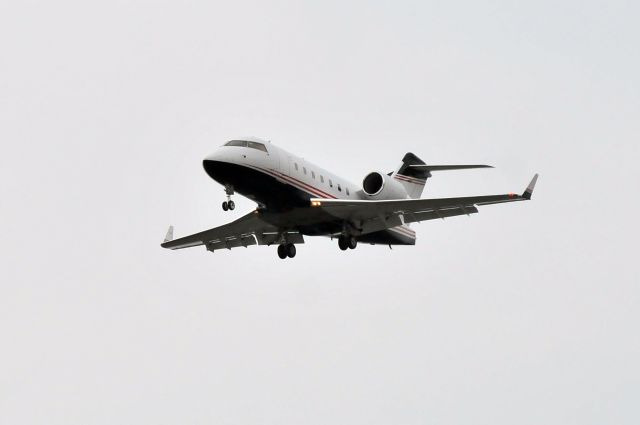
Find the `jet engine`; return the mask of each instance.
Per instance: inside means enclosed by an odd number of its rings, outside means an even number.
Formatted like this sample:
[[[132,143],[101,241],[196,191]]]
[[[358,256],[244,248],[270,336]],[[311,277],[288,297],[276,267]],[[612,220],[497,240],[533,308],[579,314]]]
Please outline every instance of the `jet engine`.
[[[382,200],[397,199],[403,199],[407,198],[407,193],[402,184],[397,181],[390,176],[379,172],[370,172],[364,179],[362,184],[365,195],[370,199]]]

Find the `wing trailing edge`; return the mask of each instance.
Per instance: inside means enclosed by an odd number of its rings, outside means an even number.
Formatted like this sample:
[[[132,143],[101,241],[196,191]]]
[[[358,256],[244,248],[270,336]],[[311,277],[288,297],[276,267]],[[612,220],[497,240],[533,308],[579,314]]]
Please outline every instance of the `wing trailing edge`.
[[[430,172],[435,171],[457,170],[466,169],[489,168],[494,168],[493,166],[480,164],[468,165],[434,165],[418,164],[413,165],[409,165],[410,168],[418,170]]]

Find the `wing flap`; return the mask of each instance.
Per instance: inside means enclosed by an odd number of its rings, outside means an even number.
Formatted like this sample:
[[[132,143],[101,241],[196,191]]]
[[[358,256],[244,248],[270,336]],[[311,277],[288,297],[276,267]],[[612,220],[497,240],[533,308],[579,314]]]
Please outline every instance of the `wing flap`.
[[[410,214],[403,216],[406,223],[426,221],[436,219],[442,219],[455,216],[466,215],[474,214],[479,212],[475,206],[471,205],[466,206],[430,211],[419,212]]]
[[[448,208],[430,211],[399,213],[388,215],[381,214],[371,218],[359,221],[359,228],[362,234],[365,234],[401,226],[412,223],[436,219],[444,219],[450,217],[477,213],[478,209],[472,205],[468,205],[452,208]]]
[[[206,242],[206,246],[207,250],[212,251],[219,249],[230,249],[238,247],[246,247],[257,244],[255,237],[251,234],[248,235],[232,236],[225,238]]]

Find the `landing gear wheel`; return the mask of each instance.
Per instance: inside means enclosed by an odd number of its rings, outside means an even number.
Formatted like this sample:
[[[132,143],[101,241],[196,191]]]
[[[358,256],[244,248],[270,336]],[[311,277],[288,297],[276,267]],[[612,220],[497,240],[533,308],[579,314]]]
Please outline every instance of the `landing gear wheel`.
[[[296,248],[294,244],[290,243],[286,245],[286,253],[289,258],[294,258],[296,254]]]
[[[338,240],[338,245],[340,249],[344,251],[348,249],[349,245],[347,240],[344,236],[340,236]]]
[[[226,211],[230,208],[228,203],[225,200],[222,204],[222,208],[225,212]],[[233,209],[232,207],[231,209]]]
[[[287,249],[285,245],[284,244],[280,244],[277,249],[277,252],[280,259],[284,259],[287,258]]]
[[[349,249],[355,249],[357,246],[357,239],[354,237],[352,236],[347,239]]]
[[[235,209],[235,205],[234,201],[230,200],[229,202],[228,200],[228,208],[229,210],[233,210]]]

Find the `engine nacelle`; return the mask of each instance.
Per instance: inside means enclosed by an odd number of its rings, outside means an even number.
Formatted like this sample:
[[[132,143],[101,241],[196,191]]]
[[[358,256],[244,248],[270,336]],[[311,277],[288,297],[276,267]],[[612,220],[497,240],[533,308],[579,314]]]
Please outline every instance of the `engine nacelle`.
[[[364,179],[362,184],[364,193],[368,198],[381,200],[390,199],[403,199],[407,198],[407,193],[402,184],[391,177],[385,174],[378,172],[370,172]]]

